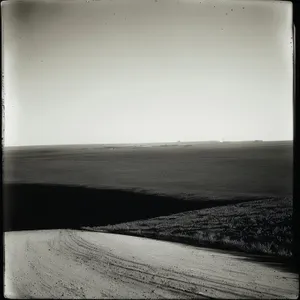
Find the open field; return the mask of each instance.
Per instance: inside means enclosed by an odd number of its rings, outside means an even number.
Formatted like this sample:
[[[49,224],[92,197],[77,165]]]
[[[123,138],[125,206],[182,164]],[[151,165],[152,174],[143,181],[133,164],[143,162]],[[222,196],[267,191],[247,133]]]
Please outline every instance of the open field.
[[[247,198],[252,197],[256,198],[288,196],[292,195],[293,152],[292,142],[277,142],[245,143],[208,143],[190,144],[178,146],[134,147],[92,146],[60,146],[12,149],[4,151],[4,183],[20,183],[72,185],[78,185],[96,188],[124,189],[146,191],[153,194],[165,194],[186,199],[201,198],[218,199]]]
[[[297,276],[289,264],[292,250],[292,143],[285,142],[271,143],[207,143],[191,145],[143,147],[113,147],[84,146],[12,149],[4,151],[4,221],[5,239],[5,295],[12,298],[137,298],[158,299],[163,297],[172,298],[296,298],[298,294]],[[195,247],[159,241],[158,239],[180,242],[199,246]],[[228,251],[205,249],[200,246],[224,249]],[[249,253],[268,254],[250,256]],[[236,249],[243,252],[229,252]]]
[[[140,222],[117,225],[105,228],[115,231],[167,239],[184,241],[190,243],[232,248],[250,252],[268,253],[287,257],[291,256],[292,230],[292,142],[274,142],[252,143],[206,143],[179,145],[158,145],[145,147],[79,146],[26,147],[22,149],[10,149],[5,152],[4,178],[5,184],[4,188],[5,230],[14,230],[97,227],[140,220]],[[238,202],[258,200],[258,202],[238,204]],[[227,204],[237,204],[236,206],[223,206]]]

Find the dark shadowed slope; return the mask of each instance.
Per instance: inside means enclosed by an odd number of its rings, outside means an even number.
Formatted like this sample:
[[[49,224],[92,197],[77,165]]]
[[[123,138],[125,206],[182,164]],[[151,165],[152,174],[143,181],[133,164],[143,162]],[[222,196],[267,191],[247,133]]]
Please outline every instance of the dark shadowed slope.
[[[224,204],[241,202],[243,200],[229,200],[225,201],[217,200],[213,201],[206,199],[198,199],[186,201],[182,199],[168,196],[154,195],[131,191],[111,190],[104,190],[81,187],[53,185],[33,184],[4,184],[4,227],[5,231],[16,230],[41,229],[70,228],[80,228],[83,226],[98,226],[149,218],[158,216],[174,214],[179,212],[210,207]]]

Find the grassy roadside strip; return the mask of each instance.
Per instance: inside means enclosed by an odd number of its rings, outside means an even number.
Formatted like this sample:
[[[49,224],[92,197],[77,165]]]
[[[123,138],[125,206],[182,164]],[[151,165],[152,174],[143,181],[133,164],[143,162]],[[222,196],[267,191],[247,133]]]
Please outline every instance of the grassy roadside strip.
[[[158,239],[179,242],[199,246],[204,246],[221,249],[241,251],[254,254],[265,254],[287,259],[292,258],[292,198],[269,198],[271,199],[258,200],[236,204],[191,211],[165,216],[150,219],[92,228],[85,228],[94,231],[103,231]]]

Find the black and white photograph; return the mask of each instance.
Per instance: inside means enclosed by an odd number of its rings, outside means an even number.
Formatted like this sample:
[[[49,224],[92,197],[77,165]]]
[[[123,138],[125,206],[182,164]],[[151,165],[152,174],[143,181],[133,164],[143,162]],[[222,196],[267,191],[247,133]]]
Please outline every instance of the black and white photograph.
[[[2,160],[4,296],[9,299],[297,299],[299,295],[299,278],[297,270],[293,206],[294,137],[295,43],[294,5],[291,1],[248,0],[9,0],[1,2],[2,34]]]

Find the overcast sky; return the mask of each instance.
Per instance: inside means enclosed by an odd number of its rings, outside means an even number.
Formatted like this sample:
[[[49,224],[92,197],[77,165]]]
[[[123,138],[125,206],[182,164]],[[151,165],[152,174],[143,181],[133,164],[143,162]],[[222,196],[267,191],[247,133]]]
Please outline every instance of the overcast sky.
[[[176,141],[227,140],[288,140],[293,138],[293,120],[292,3],[277,1],[252,1],[134,0],[101,0],[85,2],[75,1],[2,2],[4,37],[4,64],[5,146],[55,144],[172,142]]]

